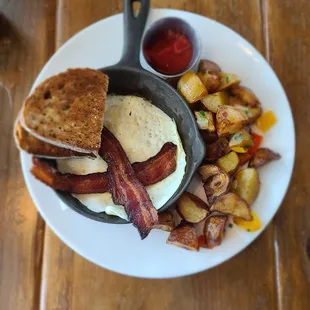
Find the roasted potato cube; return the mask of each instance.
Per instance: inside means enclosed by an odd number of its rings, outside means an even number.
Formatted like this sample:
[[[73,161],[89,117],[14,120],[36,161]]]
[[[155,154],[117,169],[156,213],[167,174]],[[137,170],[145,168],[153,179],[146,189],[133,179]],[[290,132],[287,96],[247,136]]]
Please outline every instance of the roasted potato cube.
[[[268,163],[275,160],[279,160],[281,158],[280,154],[274,152],[268,148],[259,148],[255,153],[250,161],[249,166],[254,168],[258,168],[263,166]]]
[[[221,68],[215,63],[211,61],[203,59],[199,62],[198,70],[199,72],[203,72],[203,73],[208,71],[215,72],[221,72]]]
[[[208,216],[209,212],[208,206],[201,199],[194,195],[188,192],[184,192],[178,200],[177,203],[177,211],[180,216],[186,221],[190,223],[198,223],[205,219]]]
[[[198,240],[195,228],[192,224],[184,222],[181,222],[170,234],[167,240],[168,245],[169,244],[173,244],[179,247],[194,251],[198,251]]]
[[[215,92],[219,86],[220,84],[220,78],[218,73],[209,71],[205,71],[207,72],[198,72],[197,75],[200,79],[209,92]]]
[[[248,88],[243,86],[237,85],[236,85],[231,88],[231,93],[235,96],[241,99],[242,102],[247,105],[251,107],[255,107],[260,106],[260,103],[258,99],[252,91]]]
[[[219,107],[227,104],[228,102],[228,98],[226,93],[224,92],[215,92],[217,93],[210,94],[202,98],[201,101],[206,108],[210,111],[214,113],[216,113],[217,112]]]
[[[165,211],[158,214],[158,223],[152,228],[157,229],[158,229],[170,232],[175,228],[175,221],[174,216],[171,212],[167,211]]]
[[[222,137],[223,138],[220,138],[215,142],[207,145],[206,148],[206,158],[204,158],[208,161],[214,161],[221,157],[225,155],[230,152],[229,144],[228,140],[226,138]]]
[[[252,147],[254,144],[251,134],[247,131],[248,130],[243,129],[234,134],[230,140],[229,143],[230,148],[235,147],[243,147],[244,149],[248,149]]]
[[[240,78],[236,75],[231,73],[227,73],[221,72],[219,73],[220,79],[221,81],[219,87],[216,89],[219,91],[226,89],[232,86],[240,83]]]
[[[225,155],[217,160],[216,164],[225,172],[230,175],[232,175],[238,168],[239,162],[239,158],[236,152],[233,151]]]
[[[237,195],[233,193],[229,193],[224,195],[223,195],[216,200],[212,206],[210,210],[213,212],[213,211],[217,211],[226,214],[233,215],[233,216],[242,218],[249,221],[252,220],[251,210],[250,210],[249,206],[245,200],[241,198]]]
[[[241,228],[248,231],[249,232],[253,232],[259,230],[261,227],[261,222],[259,218],[256,213],[252,210],[251,209],[252,219],[251,221],[245,221],[244,219],[240,218],[237,217],[233,219],[235,224],[236,224]]]
[[[220,245],[223,239],[225,226],[228,218],[227,216],[222,216],[218,215],[220,216],[212,216],[207,219],[205,223],[204,230],[205,239],[206,247],[211,249],[216,246]]]
[[[208,94],[206,87],[203,84],[197,75],[192,71],[187,71],[179,80],[177,86],[178,90],[181,94],[186,100],[187,102],[191,104],[197,102]]]
[[[212,205],[215,200],[223,194],[227,193],[228,190],[230,185],[230,180],[229,176],[225,173],[224,172],[215,175],[207,180],[205,184],[204,185],[204,189],[206,194],[207,200],[209,205]]]
[[[214,121],[212,112],[204,111],[195,111],[194,113],[196,118],[199,129],[204,130],[206,130],[210,132],[214,132],[216,131]]]
[[[230,97],[229,102],[229,104],[234,106],[236,108],[243,112],[245,114],[246,114],[249,120],[248,119],[248,124],[252,124],[256,122],[256,120],[260,117],[262,113],[262,109],[261,106],[256,106],[258,107],[253,108],[243,105],[238,104],[235,102],[241,101],[239,98],[235,97]]]
[[[257,196],[259,192],[260,186],[259,176],[256,169],[254,168],[246,168],[241,170],[237,173],[235,177],[236,185],[234,192],[242,198],[250,205],[253,203]]]
[[[216,118],[217,130],[218,136],[222,136],[236,133],[240,130],[246,125],[248,121],[248,117],[241,111],[235,108],[235,107],[225,105],[219,107],[217,112],[216,114]]]

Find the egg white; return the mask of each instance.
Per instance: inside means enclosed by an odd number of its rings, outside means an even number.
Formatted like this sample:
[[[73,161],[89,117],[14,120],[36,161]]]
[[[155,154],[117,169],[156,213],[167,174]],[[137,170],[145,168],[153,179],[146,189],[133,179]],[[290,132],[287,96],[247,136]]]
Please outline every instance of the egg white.
[[[121,144],[131,163],[144,161],[157,154],[166,142],[171,142],[177,145],[177,166],[176,171],[160,182],[146,187],[155,208],[159,209],[166,203],[175,192],[179,186],[184,176],[186,163],[186,156],[174,120],[172,119],[161,110],[145,99],[135,96],[123,96],[109,95],[107,101],[107,106],[105,114],[105,126],[111,131]],[[95,212],[105,212],[110,215],[115,215],[127,220],[127,216],[123,207],[114,204],[110,193],[105,193],[101,194],[77,194],[73,195],[91,210]],[[95,159],[61,159],[57,161],[59,171],[63,173],[70,173],[82,175],[99,172],[105,172],[107,169],[107,165],[99,156]]]

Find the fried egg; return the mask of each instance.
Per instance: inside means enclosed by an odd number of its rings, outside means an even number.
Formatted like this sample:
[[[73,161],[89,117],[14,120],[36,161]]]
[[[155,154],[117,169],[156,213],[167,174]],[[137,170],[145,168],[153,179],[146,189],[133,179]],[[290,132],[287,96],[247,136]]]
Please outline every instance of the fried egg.
[[[105,116],[105,126],[111,131],[121,144],[131,163],[144,161],[157,154],[166,142],[171,142],[177,145],[177,168],[173,173],[163,180],[155,184],[146,187],[148,193],[156,209],[161,208],[171,197],[175,192],[181,183],[185,172],[186,162],[186,156],[177,129],[175,122],[168,115],[145,99],[135,96],[127,96],[109,95],[107,100]],[[127,219],[126,213],[123,207],[114,204],[110,193],[104,193],[102,194],[75,194],[74,196],[89,209],[97,213],[101,212]],[[82,175],[99,172],[105,172],[107,169],[107,164],[100,156],[95,159],[60,159],[56,161],[60,172]]]

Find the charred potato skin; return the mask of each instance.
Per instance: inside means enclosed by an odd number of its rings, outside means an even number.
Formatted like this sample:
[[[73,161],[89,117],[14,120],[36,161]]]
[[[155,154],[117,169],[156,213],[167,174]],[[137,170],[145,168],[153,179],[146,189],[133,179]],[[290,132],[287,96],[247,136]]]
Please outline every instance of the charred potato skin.
[[[228,140],[224,137],[221,137],[216,141],[207,145],[206,148],[206,155],[205,160],[209,162],[215,161],[221,157],[229,153],[230,149]]]
[[[229,106],[220,106],[216,114],[217,133],[219,137],[226,136],[230,134],[233,134],[237,132],[243,128],[248,122],[248,117],[241,111],[233,107]]]
[[[208,207],[206,203],[196,196],[188,192],[184,192],[178,200],[177,203],[177,211],[181,218],[185,220],[186,222],[194,224],[198,223],[204,220],[209,214],[210,213]]]
[[[282,156],[278,153],[274,152],[268,148],[259,148],[256,152],[251,159],[249,163],[249,167],[254,168],[259,168],[267,164],[272,161],[279,160],[281,157]]]
[[[167,240],[167,244],[172,244],[185,249],[194,251],[198,251],[199,248],[198,239],[195,228],[192,224],[184,222],[181,222],[170,234]]]
[[[212,205],[215,200],[220,196],[224,194],[229,190],[230,184],[230,179],[228,175],[228,174],[221,170],[218,166],[214,165],[204,165],[199,168],[199,173],[204,183],[204,188],[206,195],[208,203],[208,205]]]
[[[210,249],[214,248],[215,246],[219,246],[222,242],[224,235],[224,231],[228,218],[226,215],[217,215],[215,216],[211,216],[206,220],[204,228],[204,232],[206,247]]]
[[[243,219],[248,221],[252,220],[252,218],[251,211],[247,202],[243,199],[234,193],[227,193],[227,194],[220,196],[213,204],[210,209],[211,212],[216,211],[220,212],[221,213],[243,218]]]
[[[246,168],[239,171],[238,172],[235,177],[236,185],[234,192],[235,193],[242,198],[250,205],[254,202],[258,195],[260,189],[260,185],[259,176],[257,170],[254,168]]]
[[[200,79],[209,92],[215,92],[220,85],[220,78],[218,73],[210,71],[205,71],[207,72],[198,72],[197,75]]]
[[[234,85],[231,89],[231,93],[235,96],[241,99],[242,102],[247,105],[253,108],[260,106],[260,103],[258,99],[251,89],[247,88],[248,87],[238,85]]]
[[[200,72],[204,73],[208,71],[215,72],[221,72],[221,69],[216,63],[209,60],[203,59],[201,59],[199,63],[198,70],[198,72]]]
[[[157,229],[158,229],[170,232],[175,228],[175,219],[173,214],[169,211],[165,211],[158,214],[158,223],[152,228]]]

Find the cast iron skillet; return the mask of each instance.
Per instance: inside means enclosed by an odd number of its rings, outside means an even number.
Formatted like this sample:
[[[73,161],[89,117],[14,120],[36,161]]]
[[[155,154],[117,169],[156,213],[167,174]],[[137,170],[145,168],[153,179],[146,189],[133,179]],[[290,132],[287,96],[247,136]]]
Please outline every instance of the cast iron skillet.
[[[163,211],[173,204],[187,187],[205,155],[205,147],[196,125],[195,120],[187,104],[174,88],[160,78],[142,68],[139,61],[140,47],[141,40],[149,10],[149,0],[140,0],[140,10],[137,18],[133,14],[132,4],[135,0],[124,0],[124,46],[122,58],[119,63],[114,66],[98,69],[109,76],[109,93],[121,95],[137,95],[145,98],[149,100],[168,115],[175,120],[183,145],[186,155],[186,170],[182,182],[176,192],[164,206],[159,211]],[[58,195],[63,202],[70,207],[81,214],[92,219],[103,222],[117,224],[128,223],[128,222],[115,216],[108,215],[104,213],[95,213],[90,210],[71,195],[70,193],[57,191]]]

